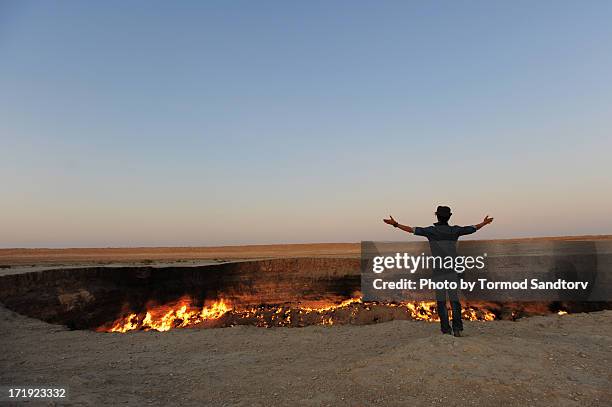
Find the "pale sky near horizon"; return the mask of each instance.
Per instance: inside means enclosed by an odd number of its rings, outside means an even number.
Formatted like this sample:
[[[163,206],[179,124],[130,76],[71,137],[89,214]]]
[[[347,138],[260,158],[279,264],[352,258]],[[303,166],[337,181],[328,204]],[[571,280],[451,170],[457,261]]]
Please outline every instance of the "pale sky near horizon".
[[[455,214],[451,223],[473,224],[489,213],[496,221],[473,238],[612,234],[612,23],[612,2],[529,1],[367,2],[144,2],[0,1],[0,247],[60,247],[248,244],[416,239],[381,223],[389,213],[402,223],[414,226],[431,225],[437,204],[448,204]]]

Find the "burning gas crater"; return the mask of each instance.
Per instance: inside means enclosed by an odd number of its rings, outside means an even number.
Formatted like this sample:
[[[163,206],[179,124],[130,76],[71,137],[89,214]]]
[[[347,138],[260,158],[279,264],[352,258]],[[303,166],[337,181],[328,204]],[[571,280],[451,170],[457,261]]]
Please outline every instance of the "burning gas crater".
[[[408,302],[395,304],[365,303],[359,298],[351,298],[336,304],[311,307],[286,305],[280,306],[264,305],[246,308],[234,307],[228,300],[222,299],[201,307],[194,306],[190,298],[184,298],[173,304],[153,306],[142,313],[131,313],[97,329],[100,332],[116,332],[123,333],[134,330],[145,330],[166,331],[176,328],[201,327],[224,327],[238,325],[253,325],[261,327],[301,327],[309,325],[358,324],[378,322],[394,319],[408,319],[426,321],[439,321],[435,301]],[[489,321],[496,319],[495,314],[488,310],[468,306],[463,309],[463,319]]]
[[[436,303],[432,301],[393,303],[362,302],[360,288],[359,259],[308,258],[236,262],[193,267],[94,267],[58,269],[0,276],[0,303],[5,307],[26,316],[75,329],[95,330],[99,332],[166,331],[177,328],[215,328],[243,325],[266,327],[302,327],[312,325],[370,324],[395,320],[438,321]],[[463,319],[468,320],[512,320],[533,315],[544,315],[562,312],[587,312],[612,308],[611,303],[556,303],[550,302],[524,303],[476,302],[467,300],[463,305]]]

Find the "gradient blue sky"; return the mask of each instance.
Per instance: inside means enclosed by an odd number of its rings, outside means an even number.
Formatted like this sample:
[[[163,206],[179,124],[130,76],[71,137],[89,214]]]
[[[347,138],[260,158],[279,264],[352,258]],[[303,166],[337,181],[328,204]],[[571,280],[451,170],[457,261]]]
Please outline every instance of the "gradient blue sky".
[[[38,2],[1,0],[0,5],[0,247],[48,247],[242,244],[412,239],[380,222],[389,212],[405,225],[429,225],[436,204],[449,204],[455,212],[454,223],[473,224],[489,213],[496,222],[477,236],[483,238],[612,233],[612,23],[612,1],[597,1],[301,2]]]

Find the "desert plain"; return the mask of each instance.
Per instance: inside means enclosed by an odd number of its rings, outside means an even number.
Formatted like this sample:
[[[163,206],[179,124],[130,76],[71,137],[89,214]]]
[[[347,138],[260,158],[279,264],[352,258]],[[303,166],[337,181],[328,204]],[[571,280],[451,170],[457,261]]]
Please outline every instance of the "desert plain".
[[[1,403],[12,405],[99,405],[324,406],[366,406],[371,405],[406,406],[607,406],[612,405],[612,311],[528,317],[512,321],[469,321],[465,323],[465,336],[460,338],[440,334],[438,323],[400,320],[367,325],[308,326],[299,328],[240,326],[212,329],[174,329],[166,332],[142,331],[115,333],[75,330],[22,315],[0,305],[0,386],[5,393],[8,387],[65,387],[68,397],[60,400],[9,400],[2,394]],[[88,266],[144,265],[156,267],[221,263],[249,259],[297,257],[359,258],[359,244],[339,244],[285,245],[207,248],[55,249],[0,249],[0,274],[27,273],[50,269]],[[588,239],[611,239],[607,236]]]

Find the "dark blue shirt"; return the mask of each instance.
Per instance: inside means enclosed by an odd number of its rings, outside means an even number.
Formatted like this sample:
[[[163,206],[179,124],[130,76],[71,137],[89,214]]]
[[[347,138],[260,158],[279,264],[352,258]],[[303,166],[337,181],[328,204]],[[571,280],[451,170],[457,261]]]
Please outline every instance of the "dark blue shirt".
[[[445,223],[438,222],[431,226],[425,227],[414,227],[414,235],[426,237],[429,241],[432,256],[440,256],[444,257],[449,256],[455,257],[457,254],[456,249],[457,241],[460,236],[471,234],[477,231],[476,226],[451,226]]]

